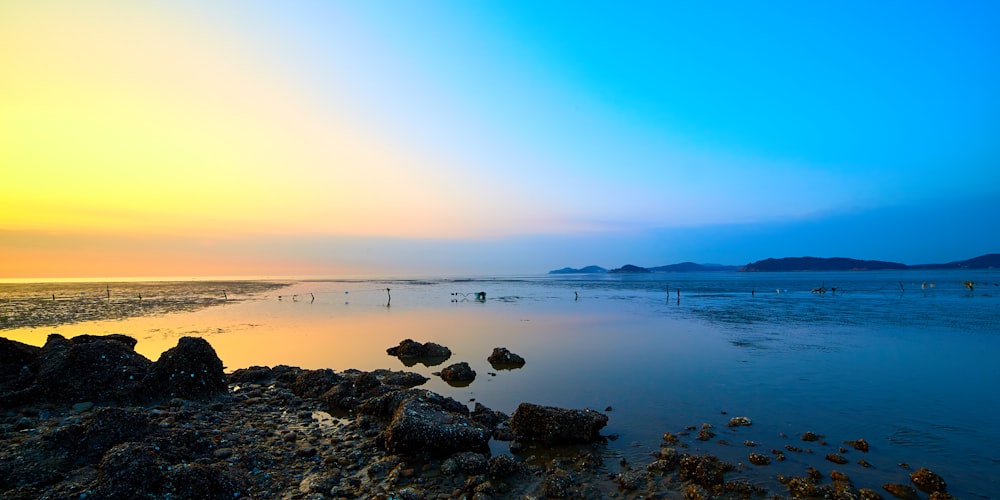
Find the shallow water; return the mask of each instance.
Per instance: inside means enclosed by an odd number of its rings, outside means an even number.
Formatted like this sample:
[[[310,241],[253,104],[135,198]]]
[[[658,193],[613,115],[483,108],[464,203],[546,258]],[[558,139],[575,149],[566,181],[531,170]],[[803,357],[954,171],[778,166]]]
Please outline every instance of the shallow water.
[[[153,360],[185,334],[208,338],[229,370],[252,365],[290,364],[308,368],[407,369],[428,375],[455,361],[467,361],[479,375],[469,387],[451,387],[434,376],[425,387],[471,404],[471,399],[509,413],[521,402],[612,410],[605,434],[618,436],[607,444],[607,456],[643,465],[660,445],[662,434],[709,422],[718,436],[709,442],[685,439],[694,451],[709,452],[729,461],[746,463],[750,451],[765,453],[791,445],[814,453],[784,452],[788,459],[765,467],[750,466],[737,473],[777,492],[785,491],[774,479],[775,474],[802,475],[809,464],[827,475],[833,469],[848,473],[857,485],[878,489],[883,482],[909,482],[901,463],[932,469],[948,481],[950,492],[960,498],[992,498],[1000,491],[1000,433],[994,421],[1000,407],[996,391],[1000,376],[994,360],[1000,349],[1000,271],[907,271],[842,273],[692,273],[637,275],[536,276],[519,278],[301,281],[279,290],[261,291],[252,299],[195,311],[46,327],[0,330],[5,337],[41,346],[47,334],[125,333],[140,339],[136,350]],[[454,356],[441,366],[405,366],[384,351],[406,337],[450,346]],[[528,364],[518,370],[494,370],[485,360],[494,347],[504,346],[525,357]],[[822,458],[857,437],[868,440],[872,452],[847,451],[848,465],[835,465]],[[737,414],[751,417],[753,426],[730,429],[723,424]],[[797,437],[808,430],[825,436],[827,444],[805,443]],[[816,294],[809,290],[823,285],[838,291]],[[867,470],[856,463],[862,457],[876,467]],[[760,442],[760,448],[745,448],[744,439]],[[968,279],[977,282],[973,292],[961,284]],[[486,302],[473,300],[478,291],[486,291]]]

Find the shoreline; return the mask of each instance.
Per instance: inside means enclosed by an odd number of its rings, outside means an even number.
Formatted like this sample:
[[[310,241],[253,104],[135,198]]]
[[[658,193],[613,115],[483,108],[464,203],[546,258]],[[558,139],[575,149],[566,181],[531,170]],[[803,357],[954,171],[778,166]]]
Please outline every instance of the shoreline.
[[[146,491],[185,499],[182,483],[200,485],[201,491],[218,492],[218,498],[521,498],[532,497],[645,498],[756,498],[765,493],[741,472],[758,473],[764,461],[779,460],[776,450],[747,446],[748,464],[726,464],[710,455],[686,455],[686,445],[696,440],[711,440],[723,431],[706,426],[666,432],[659,451],[646,463],[608,463],[602,450],[608,435],[574,444],[552,445],[536,439],[514,439],[510,453],[492,454],[480,437],[451,443],[448,424],[456,422],[491,431],[524,434],[528,431],[511,427],[511,417],[479,405],[471,412],[466,404],[416,388],[427,379],[412,372],[307,370],[288,366],[244,368],[225,375],[209,343],[203,340],[182,341],[155,362],[138,358],[124,335],[67,339],[55,334],[43,348],[26,348],[4,341],[5,362],[11,362],[10,352],[21,350],[21,363],[46,356],[49,363],[75,359],[72,365],[35,366],[36,375],[24,374],[18,379],[4,378],[4,401],[9,404],[10,387],[40,386],[35,396],[15,405],[5,404],[0,449],[13,460],[5,461],[1,498],[35,498],[43,491],[66,496]],[[816,454],[786,450],[816,462],[799,477],[782,480],[791,495],[827,494],[834,498],[892,498],[877,485],[853,485],[845,474],[821,474],[830,464],[825,452],[855,461],[864,453],[819,439],[797,446],[818,448]],[[121,373],[123,366],[132,370],[131,379],[97,385],[95,376]],[[740,428],[751,423],[734,416],[726,438],[736,439]],[[424,412],[426,419],[399,423],[398,416]],[[898,485],[910,488],[909,471],[900,468]],[[188,374],[198,383],[175,382],[177,373]],[[214,391],[204,391],[204,380],[217,379]],[[80,362],[82,354],[89,353],[95,366]],[[80,380],[46,379],[52,376],[75,377]],[[107,358],[118,362],[108,372]],[[208,366],[217,367],[217,373],[207,374]],[[420,433],[432,433],[421,442]],[[950,498],[939,493],[930,498]]]

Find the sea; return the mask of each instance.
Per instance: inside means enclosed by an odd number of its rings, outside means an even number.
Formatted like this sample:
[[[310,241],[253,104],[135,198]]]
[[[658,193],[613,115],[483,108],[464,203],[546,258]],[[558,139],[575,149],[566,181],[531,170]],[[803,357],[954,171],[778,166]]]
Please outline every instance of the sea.
[[[521,402],[603,411],[610,417],[600,449],[609,473],[649,463],[668,432],[681,436],[681,452],[710,454],[743,466],[726,477],[743,477],[778,494],[786,492],[778,477],[802,476],[813,466],[827,478],[833,469],[848,474],[855,485],[881,491],[882,483],[909,483],[909,473],[924,466],[946,479],[949,492],[959,498],[1000,498],[1000,270],[753,273],[721,272],[687,273],[546,275],[487,277],[375,277],[279,280],[284,286],[273,288],[242,287],[222,281],[169,283],[171,300],[198,302],[201,308],[156,309],[109,319],[93,312],[118,303],[157,303],[158,283],[65,283],[0,285],[0,336],[40,346],[51,332],[65,335],[123,333],[138,338],[137,351],[154,360],[183,336],[200,336],[210,341],[229,371],[255,365],[367,370],[386,368],[419,372],[431,378],[424,387],[472,406],[477,403],[511,414]],[[439,365],[405,364],[385,352],[406,338],[449,346],[453,357]],[[478,375],[470,385],[452,386],[435,376],[445,365],[467,361]],[[486,359],[496,347],[505,347],[527,360],[519,369],[495,369]],[[16,316],[55,305],[71,312],[25,326]],[[773,455],[772,449],[786,458],[763,467],[749,464],[749,452]],[[528,449],[517,453],[527,460],[571,451]],[[751,426],[726,427],[735,415],[750,418]],[[715,435],[704,442],[695,438],[706,423]],[[869,452],[858,451],[844,441],[867,440]],[[509,453],[507,442],[492,442],[493,453]],[[806,431],[820,435],[820,441],[802,441]],[[826,455],[840,454],[848,463],[835,464]],[[73,314],[74,301],[88,313]]]

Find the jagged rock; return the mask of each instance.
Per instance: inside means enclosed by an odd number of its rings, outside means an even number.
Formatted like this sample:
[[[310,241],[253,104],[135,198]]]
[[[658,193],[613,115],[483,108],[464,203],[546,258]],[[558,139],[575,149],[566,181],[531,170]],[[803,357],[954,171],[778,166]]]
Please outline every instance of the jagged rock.
[[[922,468],[910,474],[911,481],[917,488],[926,493],[942,492],[946,492],[946,483],[942,478],[933,472],[925,468]]]
[[[636,490],[641,486],[645,476],[642,472],[632,470],[634,471],[625,471],[617,474],[615,478],[616,481],[622,489],[629,490]]]
[[[464,384],[471,383],[476,378],[476,372],[471,368],[467,362],[461,362],[449,366],[441,370],[441,378],[447,382],[459,384],[466,383]]]
[[[50,334],[40,353],[37,378],[38,394],[40,398],[54,403],[71,404],[83,401],[112,402],[132,402],[142,396],[142,381],[151,365],[151,361],[132,350],[136,340],[121,335],[97,336],[85,335],[69,339],[57,334]]]
[[[571,494],[570,487],[573,482],[572,476],[566,471],[556,467],[547,470],[543,480],[542,487],[542,492],[546,497],[553,498],[565,498]]]
[[[859,439],[852,441],[844,441],[844,443],[850,445],[856,450],[861,451],[867,453],[869,450],[869,444],[863,439]]]
[[[752,464],[760,466],[769,465],[771,462],[770,457],[766,455],[755,453],[751,453],[749,456],[749,460]]]
[[[451,454],[464,451],[487,452],[490,430],[470,418],[466,407],[450,398],[446,398],[427,391],[412,391],[400,391],[395,396],[386,395],[381,403],[374,401],[366,401],[366,407],[370,412],[373,407],[384,411],[395,406],[390,422],[382,433],[382,437],[385,448],[391,453],[424,451],[439,454]],[[463,411],[456,411],[460,407]]]
[[[511,416],[510,427],[518,440],[539,441],[547,444],[591,442],[600,439],[599,431],[608,423],[608,416],[590,409],[581,410],[575,409],[567,409],[537,405],[529,403],[521,403]]]
[[[748,417],[742,416],[737,416],[731,418],[729,422],[726,424],[728,428],[729,427],[752,426],[752,421]]]
[[[499,370],[507,369],[508,370],[522,367],[526,364],[524,358],[511,352],[505,347],[498,347],[493,349],[492,354],[488,357],[488,361],[493,368]]]
[[[205,399],[228,392],[223,366],[214,349],[205,339],[194,337],[181,337],[176,346],[164,352],[149,370],[144,384],[152,397],[176,397],[190,399]]]

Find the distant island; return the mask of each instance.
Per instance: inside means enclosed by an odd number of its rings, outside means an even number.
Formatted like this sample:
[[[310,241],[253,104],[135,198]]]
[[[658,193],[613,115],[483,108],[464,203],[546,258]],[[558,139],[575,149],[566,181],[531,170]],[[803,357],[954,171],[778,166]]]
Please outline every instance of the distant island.
[[[609,271],[609,273],[624,274],[636,274],[651,273],[652,271],[648,269],[641,267],[629,264],[626,265]]]
[[[936,270],[959,269],[1000,269],[1000,254],[995,253],[964,260],[941,264],[928,264],[910,265],[894,262],[836,257],[829,258],[803,257],[770,258],[750,263],[744,266],[737,266],[714,264],[700,264],[689,262],[646,268],[630,264],[610,270],[594,265],[578,269],[567,267],[549,272],[548,274],[595,274],[600,273],[627,274],[685,272],[775,272],[818,271],[865,271],[888,270]]]
[[[605,273],[609,271],[602,267],[595,265],[591,265],[583,268],[578,269],[569,267],[565,267],[561,269],[549,271],[548,275],[549,274],[588,274]]]

